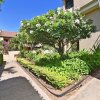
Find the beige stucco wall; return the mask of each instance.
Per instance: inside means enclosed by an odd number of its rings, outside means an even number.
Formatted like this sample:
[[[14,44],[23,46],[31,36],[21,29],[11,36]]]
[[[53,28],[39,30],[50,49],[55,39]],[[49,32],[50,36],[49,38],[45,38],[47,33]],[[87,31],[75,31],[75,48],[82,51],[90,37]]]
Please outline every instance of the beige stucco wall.
[[[92,19],[94,24],[94,26],[95,24],[97,28],[97,32],[93,33],[92,34],[91,38],[87,39],[85,39],[81,40],[79,46],[80,46],[80,50],[84,49],[89,50],[92,48],[95,42],[100,34],[100,9],[99,9],[97,10],[96,10],[91,13],[85,16],[87,17],[84,18]]]
[[[96,25],[98,31],[100,31],[100,8],[94,11],[89,14],[86,15],[85,18],[90,19],[92,19],[94,24],[95,25]]]
[[[74,0],[74,9],[78,9],[82,7],[92,1],[94,0]]]
[[[93,46],[98,38],[100,34],[100,30],[99,32],[93,33],[91,36],[91,38],[83,39],[85,40],[80,40],[79,46],[81,51],[82,50],[84,49],[87,50],[91,50]]]

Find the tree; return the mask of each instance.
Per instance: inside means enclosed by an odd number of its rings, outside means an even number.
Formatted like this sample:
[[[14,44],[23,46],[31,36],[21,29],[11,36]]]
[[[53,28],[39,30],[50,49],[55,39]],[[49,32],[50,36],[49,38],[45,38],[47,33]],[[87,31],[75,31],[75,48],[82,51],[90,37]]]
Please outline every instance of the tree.
[[[1,10],[1,5],[4,1],[5,0],[0,0],[0,12]]]
[[[10,44],[11,49],[16,49],[21,50],[25,49],[25,45],[27,45],[32,44],[31,40],[28,34],[24,32],[25,33],[22,32],[20,33],[18,33],[17,36],[11,39]]]
[[[0,0],[0,4],[2,4],[4,1],[5,0]]]
[[[23,31],[30,35],[35,42],[39,43],[46,44],[50,45],[56,49],[61,56],[63,56],[64,52],[64,49],[65,45],[68,45],[68,43],[75,42],[75,41],[79,41],[81,39],[89,38],[92,32],[94,31],[95,27],[92,20],[84,20],[84,18],[79,12],[79,11],[74,12],[76,13],[68,12],[68,11],[66,12],[59,8],[55,11],[50,11],[46,14],[39,16],[36,17],[31,20],[28,21],[24,20],[22,21],[20,31],[23,32]]]

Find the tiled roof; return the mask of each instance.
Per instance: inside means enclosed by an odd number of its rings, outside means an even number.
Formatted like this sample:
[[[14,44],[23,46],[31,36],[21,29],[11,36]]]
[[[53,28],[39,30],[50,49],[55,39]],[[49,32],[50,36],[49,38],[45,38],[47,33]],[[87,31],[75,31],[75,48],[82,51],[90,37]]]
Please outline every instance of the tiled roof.
[[[0,37],[12,37],[16,36],[17,32],[12,32],[4,31],[0,31]]]

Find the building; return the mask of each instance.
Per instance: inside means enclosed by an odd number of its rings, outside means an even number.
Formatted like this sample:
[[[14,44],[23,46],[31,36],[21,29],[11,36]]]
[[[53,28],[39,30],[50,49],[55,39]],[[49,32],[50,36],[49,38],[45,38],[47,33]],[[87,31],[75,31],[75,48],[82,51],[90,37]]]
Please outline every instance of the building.
[[[1,29],[0,34],[0,43],[2,43],[3,47],[4,48],[0,48],[2,52],[3,49],[3,53],[8,54],[8,48],[10,39],[16,36],[18,34],[16,32],[12,32],[2,31]],[[3,43],[2,41],[3,39]]]
[[[95,26],[96,24],[97,29],[95,33],[92,33],[91,38],[83,39],[79,41],[79,49],[82,50],[83,49],[90,50],[94,47],[92,46],[100,46],[100,0],[63,0],[64,4],[64,9],[65,9],[73,11],[79,9],[80,9],[81,14],[84,15],[85,15],[85,19],[92,19],[94,24]]]
[[[0,32],[0,36],[1,40],[5,39],[9,40],[14,37],[15,37],[17,33],[16,32],[12,32],[4,31],[1,30]]]

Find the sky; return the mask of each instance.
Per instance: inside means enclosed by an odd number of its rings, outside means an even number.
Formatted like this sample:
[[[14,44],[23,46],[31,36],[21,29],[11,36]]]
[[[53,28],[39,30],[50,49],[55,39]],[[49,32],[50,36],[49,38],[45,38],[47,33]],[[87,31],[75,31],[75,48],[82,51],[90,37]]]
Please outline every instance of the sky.
[[[24,19],[29,20],[34,17],[37,16],[47,13],[48,10],[52,10],[62,6],[62,0],[5,0],[5,2],[1,5],[1,9],[2,9],[0,12],[0,30],[12,31],[13,32],[18,32],[20,25],[21,19],[22,21]]]

